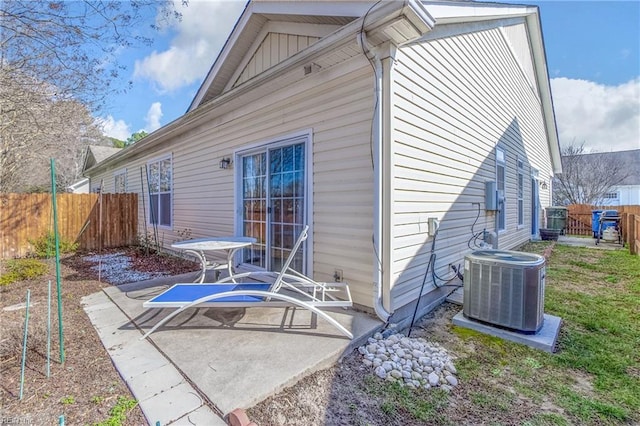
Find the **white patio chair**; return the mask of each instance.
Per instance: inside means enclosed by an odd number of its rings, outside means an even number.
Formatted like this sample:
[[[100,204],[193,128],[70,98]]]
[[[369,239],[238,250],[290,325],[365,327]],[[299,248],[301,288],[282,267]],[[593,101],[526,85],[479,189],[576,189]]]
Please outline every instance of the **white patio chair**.
[[[305,226],[273,283],[257,282],[228,282],[262,275],[273,276],[273,272],[261,271],[236,274],[214,283],[195,284],[191,283],[178,283],[143,304],[144,308],[174,308],[176,309],[145,333],[142,339],[146,338],[157,329],[180,313],[187,309],[195,307],[286,307],[297,306],[308,310],[323,318],[349,338],[353,337],[350,332],[321,309],[339,307],[346,308],[352,306],[352,300],[348,284],[343,282],[339,283],[327,283],[317,282],[291,268],[291,264],[298,250],[308,236],[308,226]]]

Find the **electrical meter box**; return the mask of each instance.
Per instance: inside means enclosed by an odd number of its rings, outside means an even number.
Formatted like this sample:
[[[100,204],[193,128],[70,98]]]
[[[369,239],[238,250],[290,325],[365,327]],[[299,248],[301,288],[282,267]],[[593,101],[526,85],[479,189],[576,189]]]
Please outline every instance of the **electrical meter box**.
[[[488,210],[494,210],[492,211],[498,210],[498,202],[497,189],[497,185],[495,181],[485,181],[485,209]]]

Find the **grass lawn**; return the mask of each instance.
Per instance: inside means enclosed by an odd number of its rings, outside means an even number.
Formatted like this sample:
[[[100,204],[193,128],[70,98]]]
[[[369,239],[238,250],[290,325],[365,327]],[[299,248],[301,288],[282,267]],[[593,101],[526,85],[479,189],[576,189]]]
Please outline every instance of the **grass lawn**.
[[[479,421],[489,424],[561,425],[578,424],[640,424],[640,258],[623,250],[611,251],[565,246],[555,244],[547,265],[545,312],[561,317],[563,321],[556,354],[550,354],[463,328],[450,326],[451,338],[434,337],[430,340],[442,340],[442,344],[458,357],[455,362],[462,385],[452,393],[448,401],[439,392],[423,393],[407,392],[385,383],[370,381],[367,391],[374,395],[384,394],[383,399],[394,403],[389,406],[432,424],[453,424]],[[550,243],[540,242],[527,245],[520,250],[542,254]],[[466,406],[464,415],[455,417],[461,403]]]

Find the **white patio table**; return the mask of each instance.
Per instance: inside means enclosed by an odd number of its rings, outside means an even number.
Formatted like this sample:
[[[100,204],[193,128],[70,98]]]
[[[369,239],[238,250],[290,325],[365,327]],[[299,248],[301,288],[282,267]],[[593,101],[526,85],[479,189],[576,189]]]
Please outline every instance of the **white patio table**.
[[[242,248],[247,247],[256,242],[256,239],[251,237],[217,237],[213,238],[206,238],[194,239],[173,243],[171,247],[177,249],[184,250],[185,253],[189,253],[195,256],[200,260],[202,267],[201,275],[195,282],[203,283],[205,276],[207,270],[214,270],[216,281],[220,270],[226,269],[230,277],[233,275],[233,259],[236,252]],[[226,264],[214,262],[207,259],[205,252],[214,252],[217,251],[225,251],[227,259]]]

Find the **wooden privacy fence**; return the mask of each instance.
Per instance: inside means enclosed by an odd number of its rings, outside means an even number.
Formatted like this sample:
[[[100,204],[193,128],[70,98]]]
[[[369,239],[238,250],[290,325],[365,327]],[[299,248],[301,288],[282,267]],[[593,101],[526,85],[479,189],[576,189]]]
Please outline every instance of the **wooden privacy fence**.
[[[570,235],[593,235],[592,226],[592,222],[593,210],[617,210],[621,219],[620,223],[622,230],[622,238],[627,244],[632,254],[638,254],[640,251],[640,206],[636,205],[626,206],[601,206],[581,205],[568,205],[568,214],[566,228],[566,233]]]
[[[59,235],[61,240],[78,243],[80,249],[87,250],[133,245],[136,241],[138,214],[138,194],[59,194],[56,197]],[[38,239],[53,231],[53,211],[51,194],[0,194],[0,258],[23,257],[33,250],[30,241]]]

